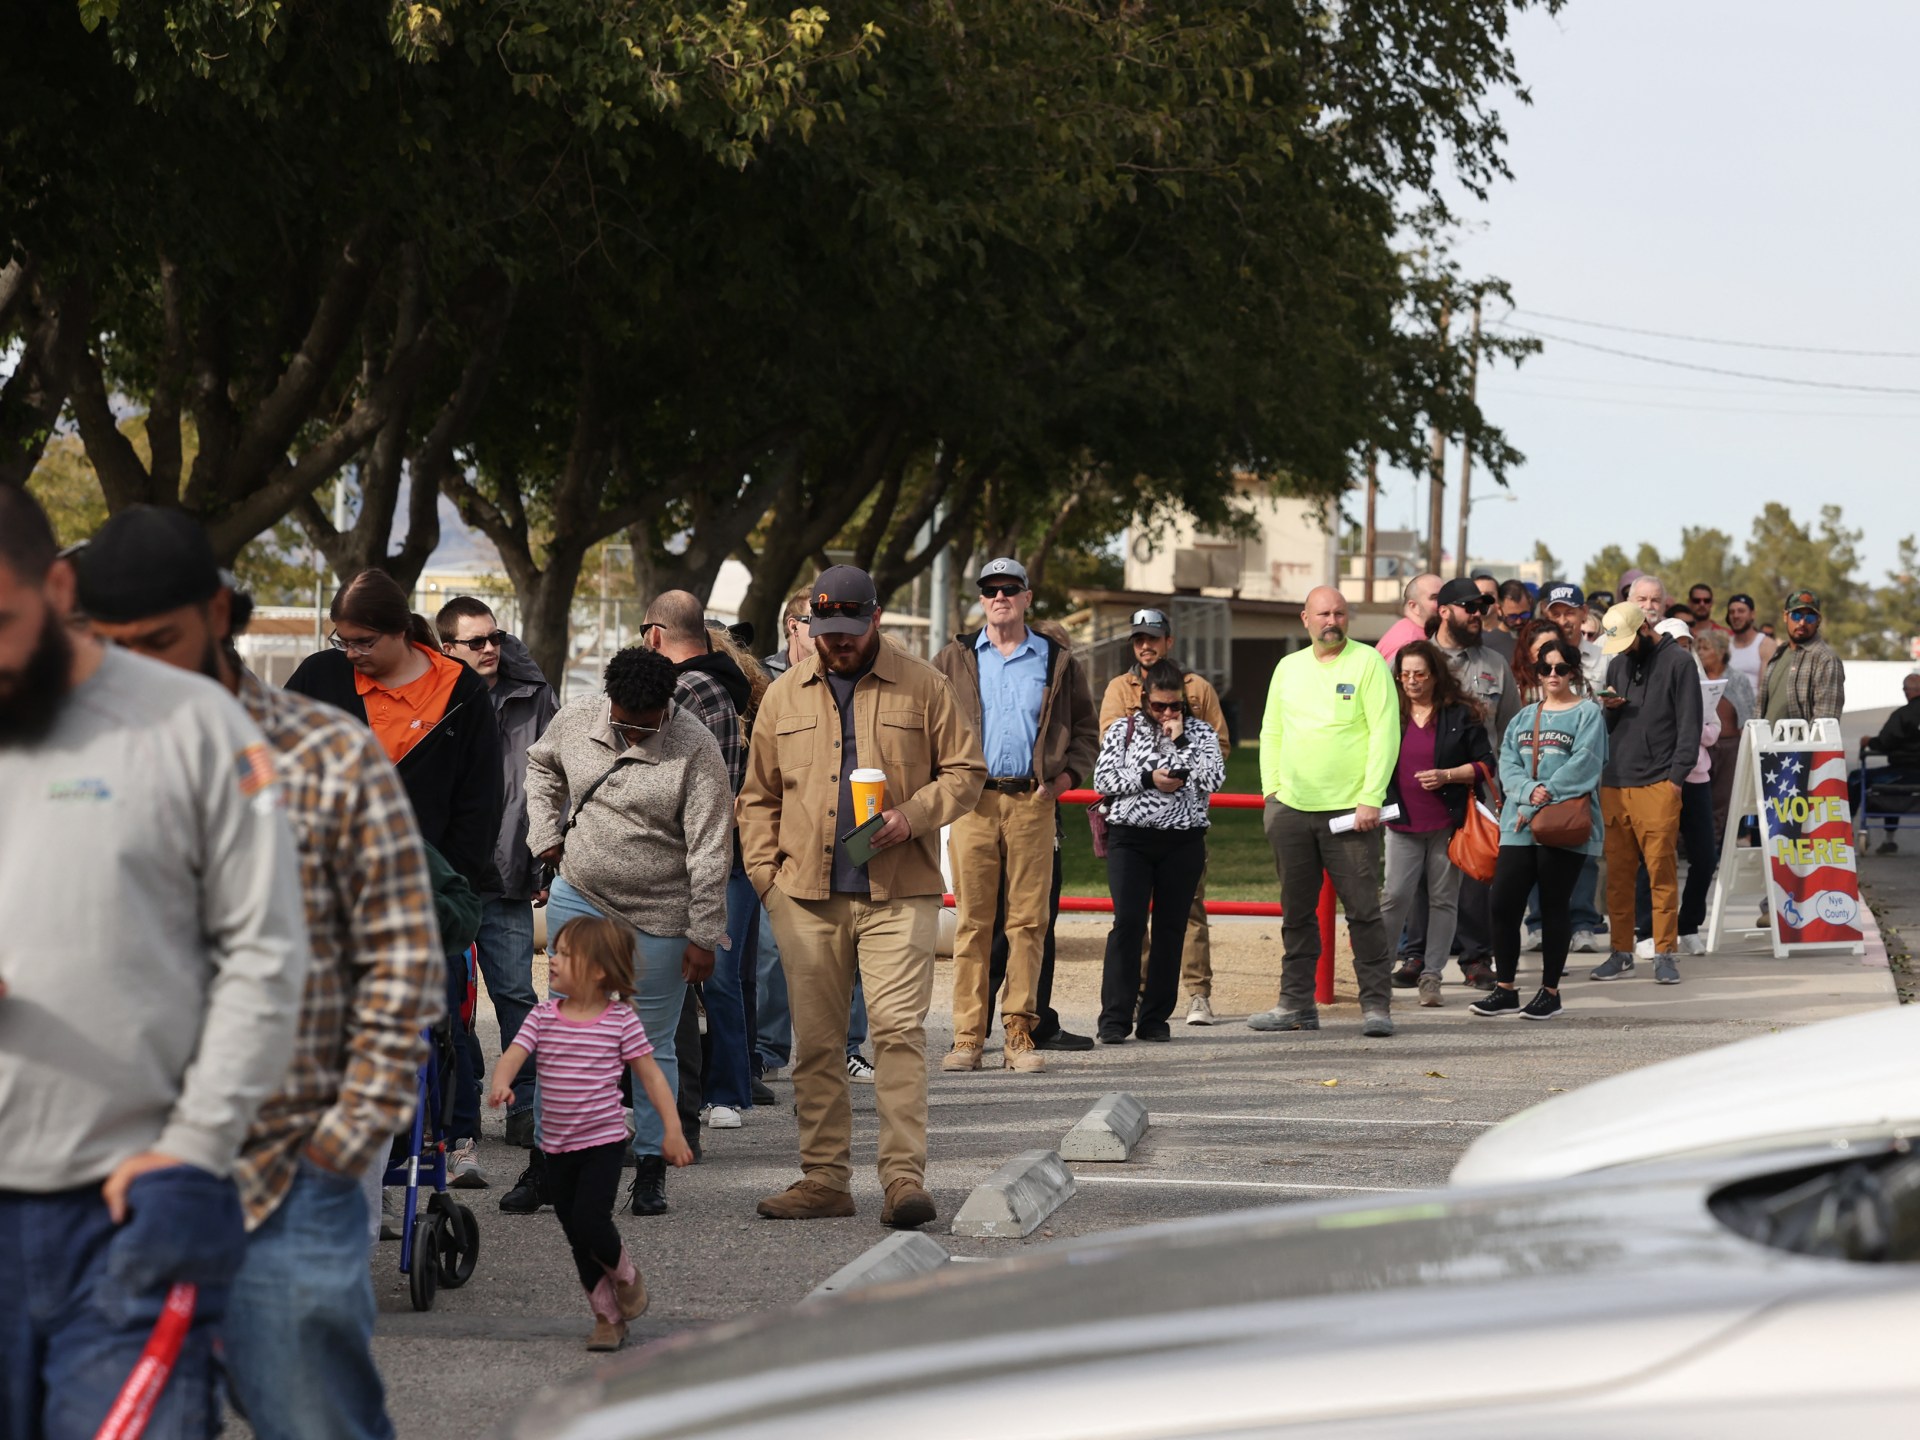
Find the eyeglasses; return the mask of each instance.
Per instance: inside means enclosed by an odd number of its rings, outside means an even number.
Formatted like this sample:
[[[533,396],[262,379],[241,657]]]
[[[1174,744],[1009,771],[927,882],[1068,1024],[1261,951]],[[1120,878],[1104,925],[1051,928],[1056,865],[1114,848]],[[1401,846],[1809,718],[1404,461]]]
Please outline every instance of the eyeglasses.
[[[348,639],[335,632],[328,636],[328,644],[333,649],[357,655],[365,655],[370,653],[384,636],[379,636],[363,639]]]
[[[1819,620],[1819,612],[1811,609],[1803,609],[1790,610],[1787,617],[1790,621],[1801,623]]]
[[[1171,714],[1181,712],[1184,708],[1184,701],[1166,702],[1158,702],[1149,700],[1146,708],[1153,714]]]
[[[506,632],[497,630],[489,634],[464,640],[458,639],[448,642],[448,648],[464,647],[475,653],[488,649],[501,649],[507,636]]]
[[[847,618],[862,619],[870,617],[872,613],[872,607],[862,602],[832,602],[815,602],[811,607],[810,613],[815,618]]]
[[[1551,676],[1569,676],[1575,673],[1575,667],[1561,662],[1552,662],[1535,667],[1540,674]]]
[[[1024,587],[1016,585],[982,585],[979,590],[983,598],[1010,598],[1023,593]]]

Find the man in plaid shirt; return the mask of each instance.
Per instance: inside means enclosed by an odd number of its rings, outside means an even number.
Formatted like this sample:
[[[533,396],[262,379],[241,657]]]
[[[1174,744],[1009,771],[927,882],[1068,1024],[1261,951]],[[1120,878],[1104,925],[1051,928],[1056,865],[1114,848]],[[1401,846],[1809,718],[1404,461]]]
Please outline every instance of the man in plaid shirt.
[[[226,1363],[235,1396],[261,1440],[303,1437],[390,1437],[393,1433],[370,1348],[375,1309],[366,1257],[370,1218],[359,1178],[371,1165],[384,1167],[390,1138],[411,1120],[424,1028],[439,1017],[445,975],[424,850],[405,790],[371,733],[334,708],[264,684],[243,669],[229,642],[252,606],[224,584],[205,534],[182,512],[134,508],[110,520],[80,556],[81,600],[100,635],[130,649],[215,679],[235,695],[273,747],[281,797],[299,847],[302,885],[313,956],[286,1080],[261,1108],[234,1169],[249,1228],[248,1257],[234,1284],[227,1322]]]

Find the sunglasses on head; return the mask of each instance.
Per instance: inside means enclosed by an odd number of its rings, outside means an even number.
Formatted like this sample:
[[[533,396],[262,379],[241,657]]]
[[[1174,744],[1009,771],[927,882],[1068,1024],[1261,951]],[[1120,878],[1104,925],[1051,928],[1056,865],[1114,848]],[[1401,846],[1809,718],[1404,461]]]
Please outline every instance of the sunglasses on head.
[[[1539,674],[1553,676],[1569,676],[1575,673],[1575,668],[1568,664],[1560,662],[1551,662],[1537,666]]]
[[[491,648],[498,649],[502,647],[507,636],[506,632],[497,630],[489,634],[464,640],[458,639],[448,642],[449,648],[464,647],[475,653]]]
[[[872,612],[871,608],[862,602],[816,602],[811,607],[810,614],[816,618],[868,618]]]
[[[1014,584],[1006,584],[994,585],[981,585],[980,592],[983,598],[1009,598],[1017,596],[1023,592],[1024,587]]]

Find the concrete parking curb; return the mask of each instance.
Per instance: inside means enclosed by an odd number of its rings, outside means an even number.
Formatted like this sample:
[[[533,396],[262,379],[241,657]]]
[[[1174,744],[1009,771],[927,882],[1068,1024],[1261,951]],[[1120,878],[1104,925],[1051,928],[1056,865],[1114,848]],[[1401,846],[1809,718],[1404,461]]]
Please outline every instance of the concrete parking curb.
[[[1128,1092],[1113,1092],[1102,1097],[1091,1110],[1072,1127],[1063,1139],[1058,1152],[1063,1161],[1090,1162],[1122,1162],[1127,1161],[1149,1127],[1149,1116],[1143,1102]]]
[[[951,1256],[937,1241],[919,1231],[900,1231],[864,1252],[811,1290],[805,1298],[810,1300],[940,1269],[950,1262]]]
[[[951,1225],[951,1233],[961,1236],[991,1238],[1022,1238],[1038,1228],[1042,1221],[1075,1193],[1075,1180],[1056,1151],[1031,1149],[1016,1156],[975,1187]]]

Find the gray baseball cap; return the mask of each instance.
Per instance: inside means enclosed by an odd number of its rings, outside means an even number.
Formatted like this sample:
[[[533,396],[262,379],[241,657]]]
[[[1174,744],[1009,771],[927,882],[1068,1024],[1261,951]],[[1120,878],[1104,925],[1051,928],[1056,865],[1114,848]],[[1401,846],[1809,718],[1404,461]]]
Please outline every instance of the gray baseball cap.
[[[1030,583],[1027,571],[1019,561],[1010,557],[1001,557],[990,560],[982,569],[977,582],[982,585],[992,582],[1017,582],[1022,589],[1028,588]]]

